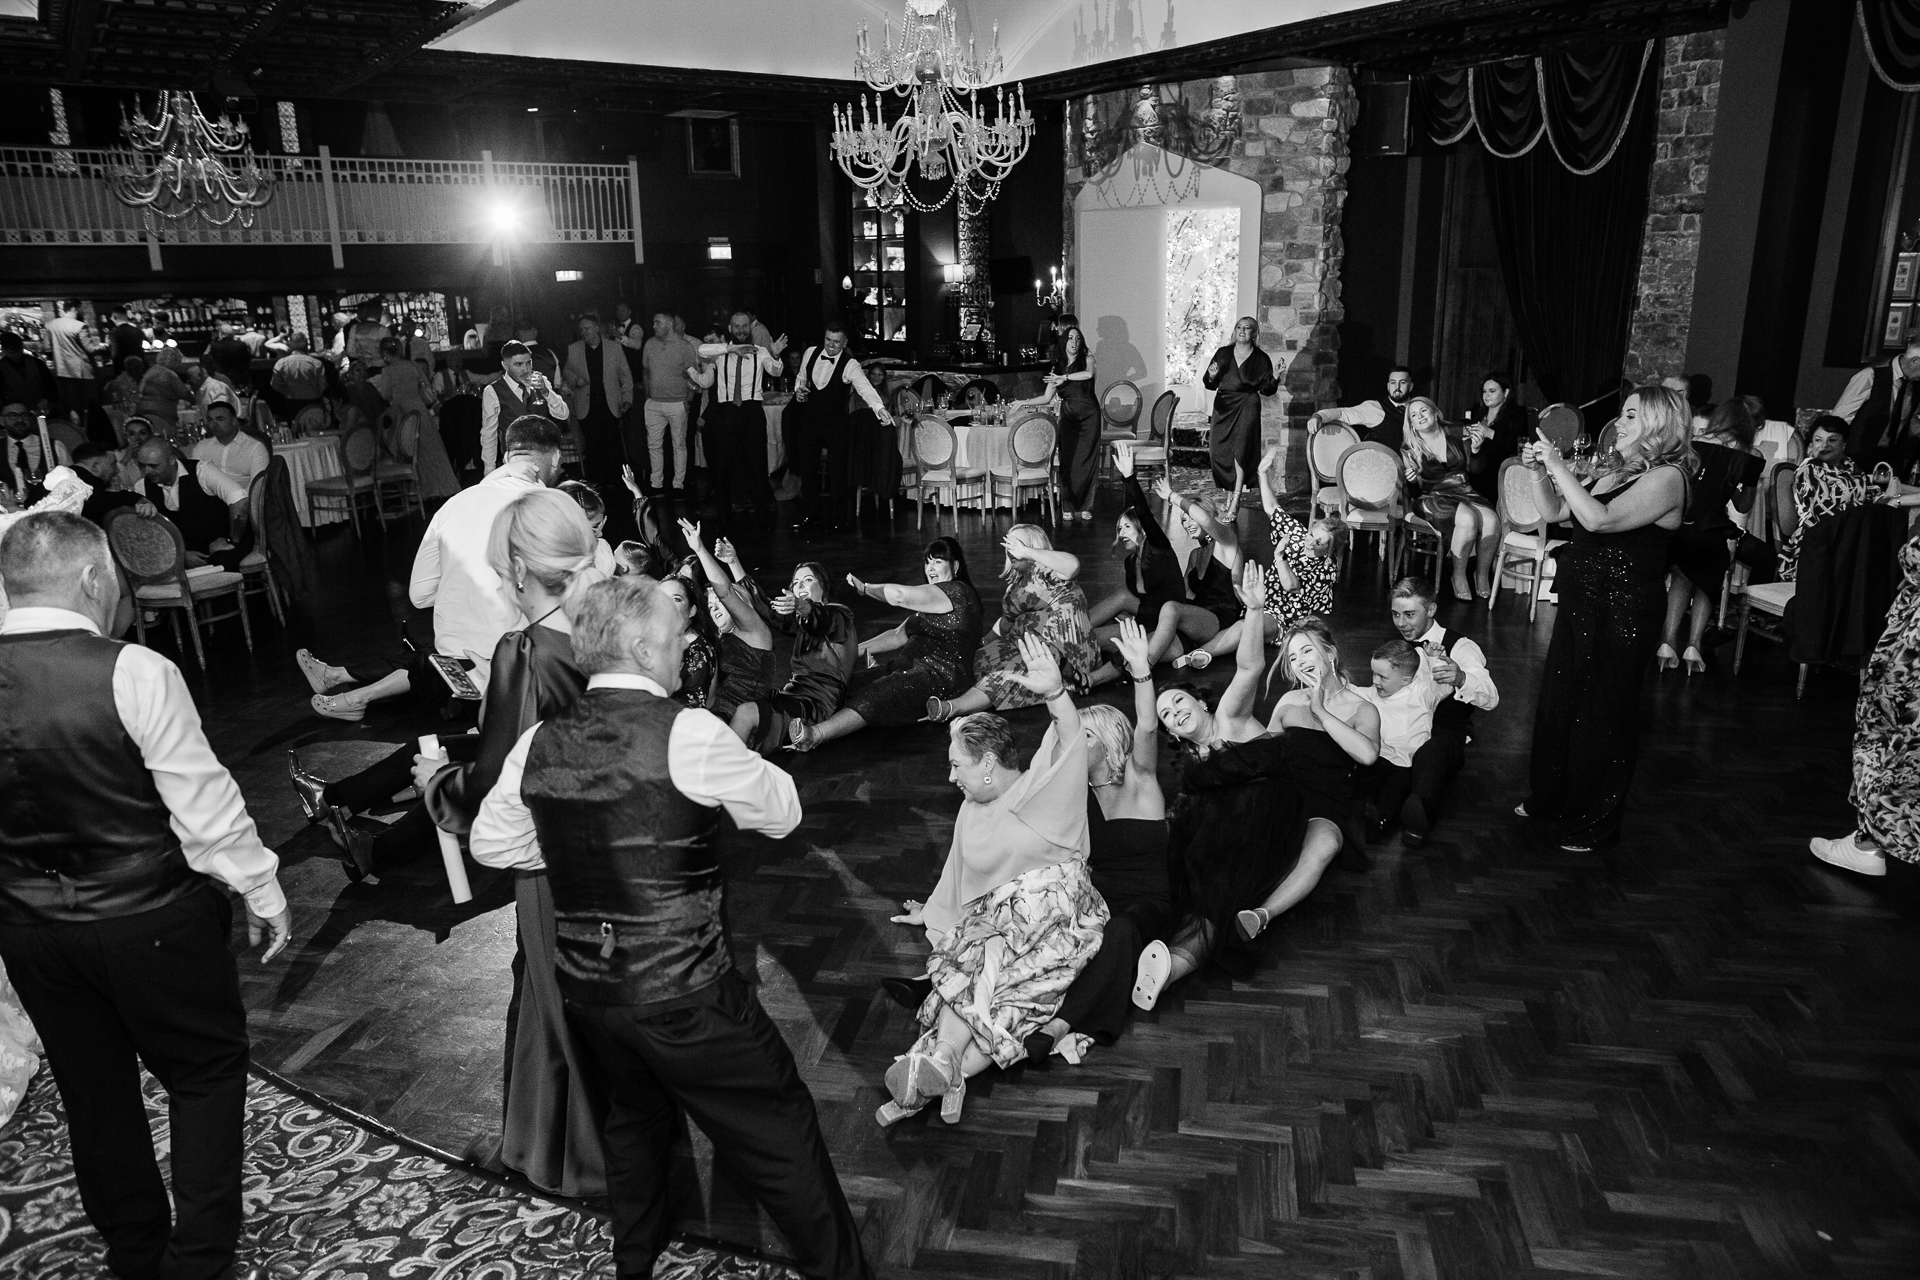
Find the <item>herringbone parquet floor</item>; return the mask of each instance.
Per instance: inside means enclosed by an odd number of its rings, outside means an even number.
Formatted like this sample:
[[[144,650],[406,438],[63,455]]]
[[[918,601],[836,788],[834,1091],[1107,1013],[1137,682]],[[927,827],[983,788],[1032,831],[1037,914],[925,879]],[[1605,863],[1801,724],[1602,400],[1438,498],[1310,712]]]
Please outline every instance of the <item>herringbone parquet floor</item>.
[[[1852,675],[1821,671],[1800,703],[1779,653],[1761,646],[1737,682],[1721,667],[1689,683],[1670,675],[1647,694],[1648,736],[1624,841],[1579,858],[1533,844],[1507,814],[1524,792],[1534,687],[1553,613],[1504,604],[1493,616],[1452,605],[1488,650],[1504,704],[1481,722],[1451,808],[1425,847],[1376,846],[1366,874],[1339,873],[1268,934],[1265,962],[1252,981],[1191,980],[1081,1066],[1022,1067],[976,1081],[959,1126],[919,1117],[884,1132],[873,1123],[883,1069],[913,1036],[908,1015],[877,992],[878,977],[918,972],[922,943],[888,919],[900,898],[925,894],[944,856],[958,799],[944,781],[944,734],[925,726],[867,735],[793,761],[808,818],[787,841],[738,840],[730,860],[736,945],[815,1093],[835,1161],[883,1274],[992,1280],[1223,1276],[1464,1280],[1565,1274],[1653,1279],[1920,1275],[1920,953],[1912,908],[1808,858],[1806,837],[1844,831]],[[500,1034],[513,932],[500,885],[454,909],[434,867],[351,888],[321,835],[302,826],[282,780],[285,747],[298,744],[332,774],[421,729],[396,719],[341,726],[302,715],[306,691],[289,656],[302,643],[337,661],[384,644],[413,537],[397,529],[362,552],[336,531],[322,536],[327,596],[291,637],[270,631],[253,663],[223,636],[214,680],[196,684],[209,724],[286,863],[298,939],[288,964],[242,964],[261,1062],[440,1147],[485,1151],[497,1122]],[[683,1208],[690,1228],[778,1250],[779,1240],[694,1140]],[[917,571],[919,540],[904,520],[803,548],[836,570],[904,580]],[[1343,584],[1336,622],[1351,661],[1387,637],[1382,580],[1364,554]],[[1066,537],[1096,595],[1119,580],[1105,521]],[[783,533],[748,542],[749,561],[780,574],[802,551]],[[993,539],[967,517],[967,545],[990,580]],[[1038,711],[1015,717],[1024,744],[1038,740]]]

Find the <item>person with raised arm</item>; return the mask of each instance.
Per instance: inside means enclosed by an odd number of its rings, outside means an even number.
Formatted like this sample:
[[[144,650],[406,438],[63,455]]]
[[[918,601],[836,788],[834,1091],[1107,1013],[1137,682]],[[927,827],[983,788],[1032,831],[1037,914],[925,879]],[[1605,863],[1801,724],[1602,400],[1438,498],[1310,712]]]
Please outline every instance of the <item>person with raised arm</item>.
[[[700,562],[709,584],[707,606],[719,636],[719,680],[709,707],[716,716],[729,723],[738,707],[771,697],[776,673],[772,628],[761,609],[764,604],[729,539],[718,538],[710,551],[703,540],[701,523],[681,519],[680,526],[690,548]]]
[[[1085,594],[1077,580],[1081,562],[1071,553],[1054,549],[1045,531],[1035,524],[1014,525],[1001,541],[1005,556],[1002,615],[983,642],[974,661],[975,685],[953,700],[927,699],[927,719],[939,722],[986,709],[1005,710],[1034,704],[1031,687],[1018,676],[1023,669],[1021,639],[1036,638],[1045,646],[1071,688],[1082,690],[1097,661]]]

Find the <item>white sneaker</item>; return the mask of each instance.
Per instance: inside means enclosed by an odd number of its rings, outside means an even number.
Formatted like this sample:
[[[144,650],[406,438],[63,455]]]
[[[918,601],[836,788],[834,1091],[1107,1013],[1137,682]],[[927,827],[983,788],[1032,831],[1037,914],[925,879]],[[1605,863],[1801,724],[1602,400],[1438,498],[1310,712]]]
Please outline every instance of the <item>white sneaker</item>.
[[[1855,840],[1855,832],[1836,840],[1815,837],[1810,840],[1810,850],[1816,858],[1830,865],[1866,876],[1880,877],[1886,875],[1885,857],[1879,850],[1860,849]]]
[[[1138,961],[1136,978],[1131,997],[1135,1006],[1147,1012],[1153,1009],[1171,971],[1171,955],[1166,945],[1161,940],[1153,940],[1143,950]]]

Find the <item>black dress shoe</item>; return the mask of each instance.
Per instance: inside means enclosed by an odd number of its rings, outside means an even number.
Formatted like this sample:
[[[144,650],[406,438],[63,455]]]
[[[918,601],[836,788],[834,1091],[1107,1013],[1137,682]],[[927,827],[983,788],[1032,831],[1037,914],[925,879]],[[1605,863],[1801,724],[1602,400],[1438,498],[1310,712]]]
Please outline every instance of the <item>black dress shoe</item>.
[[[1431,819],[1421,798],[1416,795],[1410,795],[1403,803],[1400,816],[1404,835],[1408,844],[1417,846],[1425,838],[1430,826]]]
[[[308,773],[302,768],[297,752],[289,750],[288,755],[288,773],[308,824],[318,823],[327,815],[328,807],[324,798],[326,785],[324,781]]]
[[[344,838],[341,860],[349,880],[357,884],[368,876],[374,874],[373,847],[375,836],[348,823],[342,822],[339,829]]]
[[[881,980],[882,989],[898,1004],[911,1011],[917,1011],[933,991],[933,984],[929,978],[907,978],[889,977]]]
[[[1026,1055],[1023,1061],[1027,1067],[1043,1071],[1050,1070],[1052,1057],[1056,1046],[1056,1041],[1044,1031],[1036,1031],[1024,1039],[1023,1046]]]

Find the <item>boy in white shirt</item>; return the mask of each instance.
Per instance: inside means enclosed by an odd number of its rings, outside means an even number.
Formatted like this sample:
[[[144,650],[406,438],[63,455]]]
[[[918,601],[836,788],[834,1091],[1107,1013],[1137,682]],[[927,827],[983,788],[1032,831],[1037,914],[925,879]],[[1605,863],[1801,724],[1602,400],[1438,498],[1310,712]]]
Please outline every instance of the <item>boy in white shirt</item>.
[[[1417,647],[1402,638],[1383,643],[1372,655],[1373,686],[1353,690],[1376,706],[1380,718],[1381,750],[1375,763],[1359,770],[1357,794],[1364,803],[1368,838],[1377,839],[1400,813],[1412,789],[1412,758],[1431,736],[1434,708],[1453,692],[1451,687],[1438,684],[1425,672]]]

